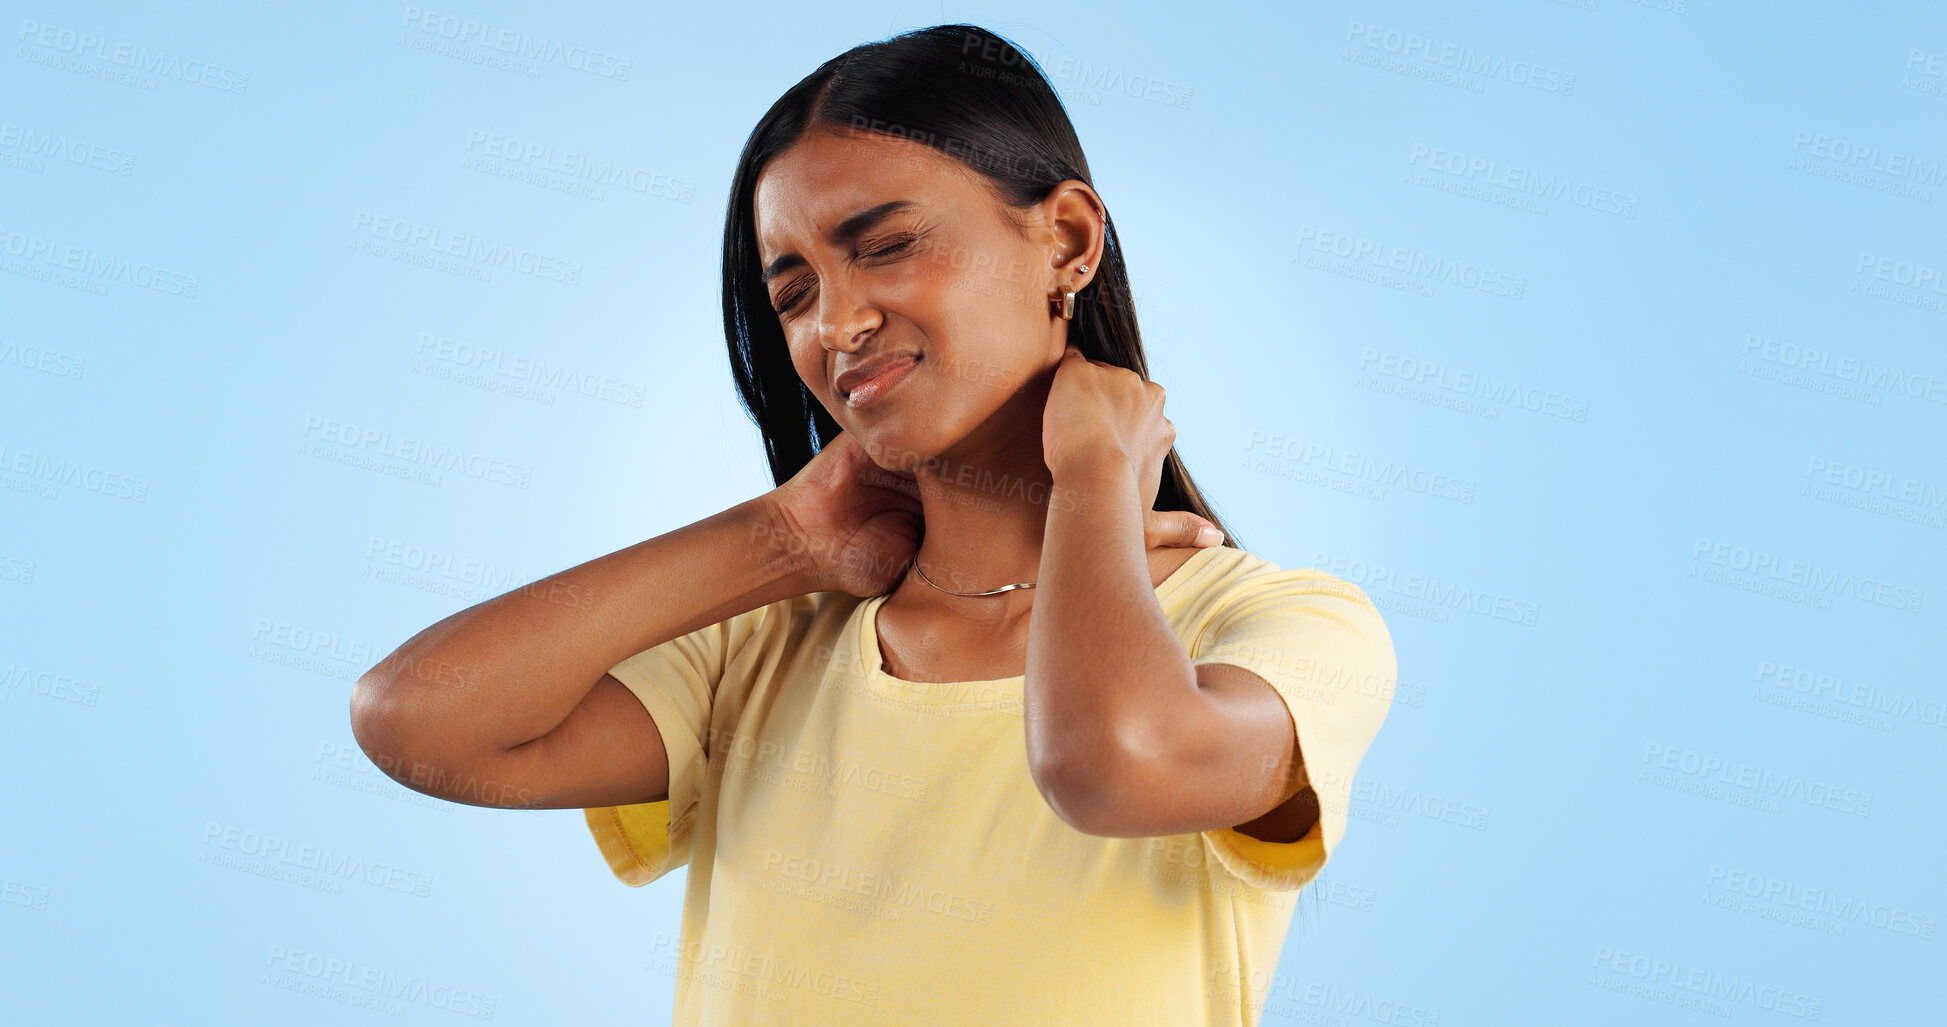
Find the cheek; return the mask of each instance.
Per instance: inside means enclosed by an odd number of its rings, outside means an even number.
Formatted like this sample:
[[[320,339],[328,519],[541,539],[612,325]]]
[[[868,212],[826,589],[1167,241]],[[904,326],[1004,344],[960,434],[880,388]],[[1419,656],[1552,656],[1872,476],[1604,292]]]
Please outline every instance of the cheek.
[[[929,319],[920,325],[929,337],[930,359],[934,359],[941,412],[988,412],[1005,402],[1051,361],[1060,357],[1057,349],[1051,356],[1045,307],[1035,307],[1026,285],[964,270],[940,269],[924,286],[926,299],[910,308],[916,315]]]
[[[1036,294],[1029,265],[1018,253],[1007,249],[996,250],[961,244],[943,244],[922,256],[920,273],[944,301],[959,306],[972,306],[991,313],[1004,312],[1031,306]]]
[[[790,342],[792,363],[799,377],[811,391],[814,397],[827,400],[826,392],[828,379],[824,353],[821,347]]]

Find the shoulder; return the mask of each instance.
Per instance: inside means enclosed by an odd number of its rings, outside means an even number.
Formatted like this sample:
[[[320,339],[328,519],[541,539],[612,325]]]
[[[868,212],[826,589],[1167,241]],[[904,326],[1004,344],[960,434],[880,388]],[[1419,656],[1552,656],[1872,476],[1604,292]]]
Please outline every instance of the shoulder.
[[[783,598],[735,616],[720,624],[734,648],[753,641],[765,649],[795,648],[804,645],[828,645],[834,643],[858,606],[870,600],[838,591],[818,591]]]
[[[1189,605],[1209,610],[1232,609],[1245,604],[1280,599],[1307,599],[1315,604],[1330,605],[1336,602],[1363,609],[1378,617],[1377,607],[1366,593],[1353,583],[1321,569],[1310,567],[1283,567],[1268,559],[1245,550],[1220,547],[1200,573],[1187,583],[1179,599]]]
[[[1248,551],[1230,550],[1214,556],[1172,601],[1192,659],[1211,658],[1226,652],[1278,653],[1283,658],[1300,652],[1339,662],[1391,663],[1394,643],[1379,609],[1362,589],[1340,577],[1313,567],[1284,567]]]

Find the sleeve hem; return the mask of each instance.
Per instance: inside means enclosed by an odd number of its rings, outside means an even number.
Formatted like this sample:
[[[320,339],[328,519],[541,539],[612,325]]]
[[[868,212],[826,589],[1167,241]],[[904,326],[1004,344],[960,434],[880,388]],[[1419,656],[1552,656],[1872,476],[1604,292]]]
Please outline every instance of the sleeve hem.
[[[661,857],[638,851],[632,839],[632,834],[655,832],[667,835],[667,801],[624,807],[601,807],[583,809],[585,820],[599,849],[613,874],[630,887],[640,887],[660,877],[667,867],[667,844],[661,847],[664,851]]]
[[[668,795],[663,801],[584,809],[585,820],[598,847],[617,879],[636,888],[658,879],[683,861],[672,856],[686,842],[699,782],[695,780],[705,756],[696,739],[681,728],[683,719],[668,697],[640,677],[633,667],[619,666],[610,670],[640,700],[656,725],[667,754],[669,769]],[[676,801],[684,803],[681,812],[676,811]]]
[[[1200,832],[1221,864],[1242,880],[1265,889],[1279,891],[1301,889],[1319,875],[1328,860],[1328,849],[1322,836],[1323,820],[1322,815],[1302,838],[1292,842],[1271,842],[1245,835],[1234,828],[1223,828]]]

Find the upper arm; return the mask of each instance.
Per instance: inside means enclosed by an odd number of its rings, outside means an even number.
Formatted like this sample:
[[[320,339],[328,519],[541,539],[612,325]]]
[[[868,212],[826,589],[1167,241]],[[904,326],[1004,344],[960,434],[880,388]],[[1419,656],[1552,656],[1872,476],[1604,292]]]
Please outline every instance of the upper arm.
[[[1215,859],[1247,879],[1272,888],[1296,888],[1314,876],[1345,831],[1354,775],[1388,711],[1398,674],[1390,633],[1370,599],[1354,586],[1317,570],[1301,569],[1263,574],[1239,586],[1196,638],[1191,655],[1197,678],[1150,733],[1164,738],[1147,760],[1122,759],[1104,793],[1114,798],[1095,833],[1131,837],[1198,832]]]
[[[1290,831],[1294,825],[1300,837],[1311,822],[1291,823],[1303,804],[1295,800],[1305,786],[1302,746],[1285,701],[1271,684],[1256,673],[1231,664],[1209,663],[1195,665],[1197,687],[1180,696],[1175,707],[1155,719],[1168,725],[1168,746],[1156,749],[1168,756],[1149,760],[1126,760],[1112,773],[1114,799],[1100,822],[1088,825],[1091,833],[1114,837],[1145,837],[1195,832],[1220,827],[1252,827],[1247,833]]]
[[[637,818],[652,811],[633,807],[669,804],[659,815],[680,824],[699,797],[707,770],[707,739],[716,696],[732,659],[766,618],[766,608],[760,607],[673,638],[628,657],[608,670],[565,720],[552,731],[508,753],[502,760],[508,774],[529,783],[543,808],[620,809]]]
[[[641,701],[613,673],[606,673],[556,729],[505,754],[509,776],[523,783],[538,800],[539,808],[580,808],[665,801],[668,797],[670,772],[667,749],[660,726]]]
[[[556,729],[512,749],[460,759],[402,755],[378,757],[384,770],[407,787],[450,801],[499,808],[579,808],[595,805],[614,805],[663,800],[668,792],[669,770],[661,729],[643,704],[613,674],[605,673]]]
[[[501,752],[387,770],[414,789],[455,801],[506,808],[579,808],[614,875],[630,885],[644,885],[687,861],[694,815],[708,785],[708,742],[717,693],[736,655],[756,637],[772,609],[766,605],[680,635],[628,657],[603,674],[558,726],[534,740]]]
[[[1205,757],[1219,767],[1227,767],[1236,780],[1234,789],[1214,788],[1218,796],[1233,792],[1245,803],[1246,820],[1225,813],[1207,817],[1223,823],[1192,828],[1199,831],[1226,824],[1247,835],[1266,841],[1285,843],[1299,841],[1317,821],[1318,805],[1305,772],[1302,742],[1284,698],[1260,675],[1231,664],[1209,663],[1196,666],[1199,689],[1215,707],[1219,723],[1212,734],[1232,740]]]
[[[697,814],[710,788],[710,737],[720,688],[742,688],[743,677],[730,672],[734,660],[747,646],[769,644],[763,625],[781,623],[770,619],[771,606],[765,606],[705,627],[629,657],[612,668],[603,685],[617,707],[654,726],[633,754],[627,775],[612,794],[588,790],[559,805],[582,807],[587,827],[615,877],[632,886],[646,885],[688,861]]]

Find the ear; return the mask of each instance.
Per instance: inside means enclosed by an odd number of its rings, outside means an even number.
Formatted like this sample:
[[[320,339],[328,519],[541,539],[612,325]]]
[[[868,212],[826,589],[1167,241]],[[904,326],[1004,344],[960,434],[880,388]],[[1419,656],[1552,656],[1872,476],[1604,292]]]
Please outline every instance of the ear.
[[[1101,265],[1100,258],[1106,243],[1106,208],[1098,194],[1088,184],[1076,179],[1069,179],[1060,183],[1043,202],[1050,249],[1050,265],[1054,282],[1079,291],[1092,280]],[[1076,270],[1082,265],[1088,265],[1087,273]]]

